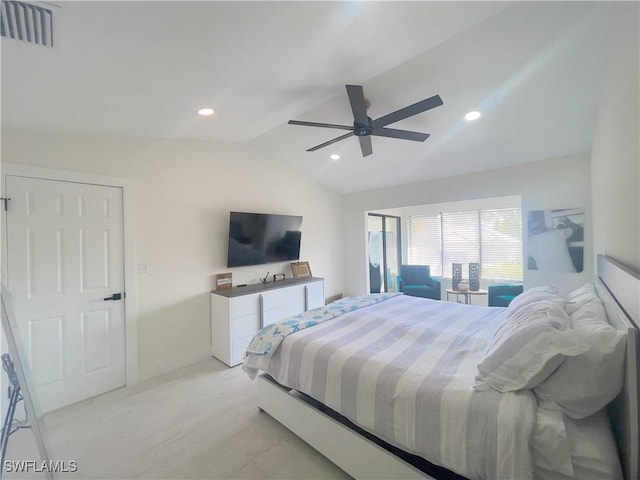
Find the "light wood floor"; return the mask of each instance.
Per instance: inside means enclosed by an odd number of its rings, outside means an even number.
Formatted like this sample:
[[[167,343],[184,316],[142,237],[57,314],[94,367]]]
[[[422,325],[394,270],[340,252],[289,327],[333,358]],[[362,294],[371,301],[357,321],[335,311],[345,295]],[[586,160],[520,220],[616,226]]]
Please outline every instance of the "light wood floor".
[[[78,478],[123,479],[127,478],[172,479],[194,478],[207,479],[326,479],[347,479],[346,474],[266,414],[258,412],[256,395],[257,385],[238,367],[230,369],[215,360],[210,359],[136,385],[116,390],[45,415],[45,424],[50,455],[53,460],[76,460],[79,466],[76,473],[57,474],[56,478]],[[22,430],[10,438],[7,459],[38,459],[30,430]],[[34,476],[17,476],[5,473],[4,478],[25,478]]]

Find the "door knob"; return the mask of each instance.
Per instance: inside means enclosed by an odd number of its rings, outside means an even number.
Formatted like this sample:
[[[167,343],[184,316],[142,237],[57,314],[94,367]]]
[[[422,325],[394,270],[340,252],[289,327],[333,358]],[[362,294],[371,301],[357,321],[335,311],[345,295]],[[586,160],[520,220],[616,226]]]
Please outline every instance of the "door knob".
[[[102,300],[106,301],[117,300],[121,300],[122,298],[122,294],[120,293],[114,293],[111,297],[107,297]]]

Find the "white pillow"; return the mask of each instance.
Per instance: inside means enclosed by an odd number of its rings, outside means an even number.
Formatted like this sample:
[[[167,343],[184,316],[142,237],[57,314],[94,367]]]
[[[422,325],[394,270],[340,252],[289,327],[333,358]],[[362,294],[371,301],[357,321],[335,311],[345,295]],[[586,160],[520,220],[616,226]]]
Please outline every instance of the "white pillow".
[[[516,296],[510,303],[506,312],[507,317],[514,314],[516,312],[521,308],[538,301],[544,300],[548,300],[560,303],[564,301],[558,294],[556,288],[549,286],[540,286],[531,288]]]
[[[594,298],[588,301],[584,301],[578,304],[573,304],[570,310],[569,315],[572,325],[578,324],[584,321],[590,321],[590,319],[599,319],[606,324],[608,323],[606,312],[602,303],[599,298]],[[567,309],[568,304],[566,304],[564,309]]]
[[[598,298],[594,288],[593,284],[586,283],[582,286],[574,290],[566,295],[567,300],[573,300],[578,299],[581,297],[589,297],[589,299],[594,298]]]
[[[478,364],[477,384],[473,386],[477,390],[495,389],[501,393],[534,388],[552,374],[568,356],[578,355],[588,350],[590,346],[582,341],[569,326],[569,319],[563,308],[554,301],[540,300],[519,309],[514,315],[509,316],[496,332],[485,354]]]
[[[564,306],[570,316],[574,312],[593,300],[596,300],[601,307],[601,303],[592,284],[586,284],[571,292],[566,296],[567,302]],[[604,315],[604,310],[602,307],[602,312]]]
[[[570,357],[548,378],[534,389],[535,393],[541,400],[541,405],[550,408],[557,408],[572,418],[581,419],[591,415],[603,408],[618,395],[623,385],[624,366],[626,347],[626,333],[618,330],[608,324],[603,306],[598,298],[593,298],[572,312],[571,319],[574,332],[585,342],[590,345],[590,350],[577,356]]]

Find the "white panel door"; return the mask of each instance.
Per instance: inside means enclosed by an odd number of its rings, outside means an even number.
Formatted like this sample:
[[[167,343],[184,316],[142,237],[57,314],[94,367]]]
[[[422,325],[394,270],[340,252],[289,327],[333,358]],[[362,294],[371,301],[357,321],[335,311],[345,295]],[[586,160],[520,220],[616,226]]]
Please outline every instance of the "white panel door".
[[[123,386],[126,382],[125,353],[123,236],[123,206],[122,188],[6,175],[6,196],[11,198],[7,213],[7,281],[14,300],[14,308],[22,340],[26,351],[39,405],[44,412]],[[123,300],[105,300],[115,293],[122,294]]]

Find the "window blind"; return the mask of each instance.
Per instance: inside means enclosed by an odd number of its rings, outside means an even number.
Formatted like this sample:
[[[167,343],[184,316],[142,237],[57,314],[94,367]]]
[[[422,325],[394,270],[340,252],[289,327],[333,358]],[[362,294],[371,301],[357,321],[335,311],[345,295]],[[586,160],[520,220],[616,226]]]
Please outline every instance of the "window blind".
[[[472,211],[449,213],[442,213],[442,224],[443,234],[442,238],[443,260],[443,276],[449,279],[452,275],[452,263],[462,263],[462,272],[463,278],[469,279],[468,266],[469,262],[480,262],[480,245],[479,222],[478,210]]]
[[[441,247],[442,243],[441,222],[440,214],[436,215],[426,216],[422,215],[410,216],[408,220],[408,258],[409,264],[424,265],[429,265],[432,276],[442,276],[442,266]]]
[[[432,275],[450,278],[452,274],[452,263],[463,263],[463,278],[468,279],[468,263],[473,262],[481,262],[481,275],[483,279],[502,281],[522,281],[523,276],[522,253],[522,220],[520,208],[504,208],[455,212],[449,212],[432,215],[413,215],[408,218],[408,264],[423,264],[430,265]]]

